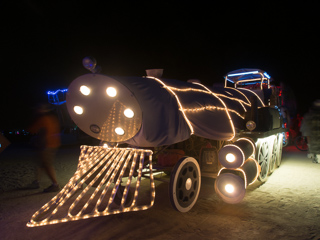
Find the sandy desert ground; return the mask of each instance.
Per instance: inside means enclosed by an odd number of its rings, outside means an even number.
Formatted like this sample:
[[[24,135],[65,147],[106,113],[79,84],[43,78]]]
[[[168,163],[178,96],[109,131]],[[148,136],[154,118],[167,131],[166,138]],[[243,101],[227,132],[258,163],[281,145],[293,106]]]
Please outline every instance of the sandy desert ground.
[[[222,202],[214,192],[214,179],[202,178],[202,184],[199,198],[192,210],[186,213],[181,213],[173,209],[170,203],[167,183],[156,181],[156,197],[154,206],[147,211],[132,212],[51,225],[47,226],[28,228],[26,224],[37,210],[51,199],[57,193],[42,193],[42,189],[50,184],[48,179],[44,178],[40,189],[34,190],[16,190],[33,180],[33,164],[34,152],[25,146],[20,146],[11,146],[0,155],[0,239],[4,240],[21,239],[96,239],[184,239],[311,239],[320,239],[320,164],[316,164],[306,157],[306,152],[301,152],[291,146],[284,148],[282,165],[271,175],[266,183],[262,184],[257,183],[248,187],[245,198],[240,204],[232,205]],[[80,150],[78,146],[64,146],[59,150],[56,161],[57,174],[61,185],[65,185],[76,170]]]

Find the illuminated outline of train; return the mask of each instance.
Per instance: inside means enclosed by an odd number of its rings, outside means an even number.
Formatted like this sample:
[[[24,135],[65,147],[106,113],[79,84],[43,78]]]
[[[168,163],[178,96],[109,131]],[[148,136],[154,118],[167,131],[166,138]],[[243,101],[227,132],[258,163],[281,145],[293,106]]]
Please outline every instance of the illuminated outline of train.
[[[154,172],[169,170],[170,174],[169,187],[170,200],[174,208],[181,212],[188,212],[197,201],[201,185],[201,175],[215,178],[215,191],[223,201],[234,204],[240,202],[244,197],[246,187],[257,179],[263,181],[281,164],[283,126],[274,91],[270,86],[270,75],[258,69],[240,69],[227,74],[224,87],[207,87],[196,81],[183,82],[175,80],[161,78],[158,70],[149,70],[146,77],[111,77],[94,72],[96,63],[90,58],[85,58],[83,63],[85,67],[93,72],[77,78],[70,85],[67,92],[67,106],[70,116],[78,127],[87,134],[109,144],[109,147],[103,146],[92,147],[83,145],[79,161],[78,170],[65,188],[51,201],[37,212],[27,226],[36,226],[130,211],[144,210],[152,206],[154,201]],[[98,200],[94,212],[89,214],[85,212],[98,190],[94,192],[81,211],[71,214],[85,194],[80,194],[68,209],[68,216],[57,220],[50,220],[57,210],[61,206],[75,193],[78,186],[85,183],[90,187],[102,188],[114,184],[107,208],[99,209],[105,195]],[[197,156],[180,156],[173,166],[165,167],[158,163],[165,158],[164,152],[172,153],[175,149],[185,145],[191,138],[204,144]],[[135,206],[142,177],[149,177],[151,181],[151,204],[139,208]],[[138,176],[137,187],[130,202],[130,185],[135,171]],[[110,210],[109,206],[116,200],[119,189],[123,189],[117,202],[120,210]],[[152,153],[151,149],[159,153],[156,158],[158,162],[152,168]],[[46,213],[51,206],[49,217],[41,219],[40,215]],[[121,181],[128,176],[127,185],[121,187]],[[127,166],[132,163],[130,173],[125,174]],[[137,157],[133,158],[133,154],[140,156],[140,164]],[[127,146],[119,149],[118,144]],[[211,168],[214,164],[213,172],[205,167]],[[182,147],[183,153],[189,149]],[[150,161],[143,162],[148,156]],[[102,193],[107,194],[105,188]]]

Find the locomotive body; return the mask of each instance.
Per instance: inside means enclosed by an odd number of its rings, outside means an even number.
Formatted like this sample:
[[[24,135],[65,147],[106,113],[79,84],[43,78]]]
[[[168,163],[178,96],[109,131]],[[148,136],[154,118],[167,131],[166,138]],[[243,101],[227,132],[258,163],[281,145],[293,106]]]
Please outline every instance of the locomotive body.
[[[197,201],[201,185],[201,175],[215,178],[215,191],[226,203],[238,203],[243,199],[246,187],[257,179],[264,182],[281,161],[283,127],[279,110],[271,99],[274,95],[270,89],[270,76],[260,70],[242,69],[227,74],[225,87],[208,87],[196,81],[186,82],[154,76],[138,77],[112,77],[95,73],[80,76],[71,83],[68,89],[66,103],[70,116],[78,127],[89,135],[113,146],[119,144],[127,146],[123,148],[95,146],[97,147],[82,146],[77,172],[66,187],[56,196],[61,199],[58,208],[75,194],[83,184],[88,184],[84,190],[86,194],[94,186],[96,189],[82,210],[73,214],[74,206],[78,204],[85,194],[80,194],[68,210],[68,217],[53,221],[48,220],[57,210],[50,210],[50,217],[39,220],[39,216],[50,208],[46,205],[33,216],[29,226],[34,226],[130,211],[145,210],[154,204],[154,172],[167,170],[170,174],[169,187],[170,199],[174,208],[181,212],[188,212]],[[140,208],[136,207],[139,189],[142,177],[149,178],[151,186],[151,203]],[[84,213],[88,206],[101,193],[100,197],[91,213]],[[169,165],[163,164],[170,153],[174,153],[176,160]],[[116,201],[118,195],[119,211],[110,208]],[[138,178],[133,195],[132,185],[133,176]],[[192,140],[200,146],[195,149],[187,142]],[[103,210],[99,210],[104,198],[108,203]],[[58,199],[53,199],[49,205],[54,209]],[[111,193],[106,197],[108,189],[113,186]],[[153,159],[149,149],[155,152]],[[120,182],[127,182],[123,187]],[[253,89],[253,84],[259,87]]]
[[[200,137],[217,140],[233,140],[241,131],[246,130],[245,123],[246,114],[252,110],[252,98],[258,103],[254,106],[258,109],[265,107],[264,103],[257,94],[248,89],[218,88],[207,87],[199,83],[191,83],[168,79],[161,79],[153,77],[133,78],[116,77],[112,78],[99,74],[89,74],[77,78],[69,87],[67,95],[67,107],[72,118],[77,125],[90,136],[108,142],[127,143],[136,147],[153,147],[173,144],[187,139],[193,134]],[[116,96],[110,97],[107,92],[111,87],[117,92]],[[90,89],[90,94],[86,95],[81,92],[81,88]],[[132,111],[133,117],[126,117],[124,110]],[[76,108],[81,108],[83,112],[78,113]],[[280,121],[277,123],[275,127],[280,127]],[[121,129],[119,134],[116,129]]]

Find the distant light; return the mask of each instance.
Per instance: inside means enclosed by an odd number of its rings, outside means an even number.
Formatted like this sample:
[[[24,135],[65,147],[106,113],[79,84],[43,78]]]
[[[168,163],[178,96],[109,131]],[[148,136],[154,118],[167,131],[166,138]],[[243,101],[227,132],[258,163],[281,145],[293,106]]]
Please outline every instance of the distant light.
[[[231,193],[233,193],[235,189],[234,190],[234,186],[230,184],[226,184],[225,188],[226,192]]]
[[[134,113],[130,108],[126,108],[128,109],[125,109],[124,114],[127,118],[133,118],[134,117]]]
[[[86,96],[90,94],[91,91],[90,88],[86,87],[88,86],[83,85],[80,87],[80,91],[83,95],[87,95]]]
[[[115,130],[116,134],[121,135],[121,136],[124,135],[124,131],[121,127],[117,127]]]
[[[231,153],[228,153],[226,156],[226,160],[231,163],[235,161],[235,155]]]
[[[76,114],[80,115],[83,114],[83,108],[79,106],[74,106],[74,110]]]
[[[113,97],[115,97],[117,94],[117,92],[115,88],[113,87],[108,87],[106,91],[108,96]]]

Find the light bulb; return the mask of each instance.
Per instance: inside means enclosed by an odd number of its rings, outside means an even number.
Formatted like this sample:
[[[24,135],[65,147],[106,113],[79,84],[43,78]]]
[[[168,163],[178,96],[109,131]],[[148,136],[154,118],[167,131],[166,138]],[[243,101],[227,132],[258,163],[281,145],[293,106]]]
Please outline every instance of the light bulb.
[[[134,113],[131,109],[127,108],[126,110],[125,108],[124,115],[128,118],[133,118],[134,117]]]
[[[226,156],[226,160],[231,163],[235,161],[235,155],[231,153],[228,153]]]
[[[113,97],[115,97],[117,94],[117,92],[115,88],[113,87],[108,87],[106,91],[108,96]]]
[[[116,134],[120,135],[124,135],[124,131],[121,127],[117,127],[115,130]]]
[[[74,106],[74,110],[76,114],[80,115],[83,114],[83,108],[79,106]]]
[[[235,189],[234,190],[234,186],[230,184],[226,184],[225,189],[228,193],[233,193]]]
[[[80,87],[80,91],[83,95],[87,95],[86,96],[90,94],[91,91],[90,88],[86,87],[88,86],[83,85]]]

